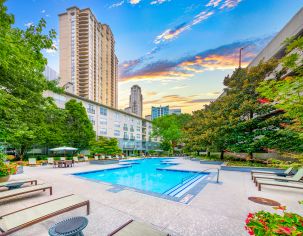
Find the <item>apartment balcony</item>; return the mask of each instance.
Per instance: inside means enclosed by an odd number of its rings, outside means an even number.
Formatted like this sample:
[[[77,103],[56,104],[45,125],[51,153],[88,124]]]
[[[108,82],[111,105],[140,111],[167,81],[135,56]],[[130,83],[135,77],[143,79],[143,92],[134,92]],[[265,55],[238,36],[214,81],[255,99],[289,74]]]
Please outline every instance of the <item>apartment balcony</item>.
[[[124,135],[123,138],[125,140],[129,140],[129,136],[128,135]]]

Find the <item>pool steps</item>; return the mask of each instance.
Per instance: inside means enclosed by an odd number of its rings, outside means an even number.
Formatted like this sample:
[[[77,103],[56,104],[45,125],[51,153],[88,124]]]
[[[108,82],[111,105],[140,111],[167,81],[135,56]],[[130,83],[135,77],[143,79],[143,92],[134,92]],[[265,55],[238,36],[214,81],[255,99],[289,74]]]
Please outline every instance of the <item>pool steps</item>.
[[[171,196],[174,197],[180,197],[190,189],[195,186],[198,181],[206,177],[206,175],[202,175],[198,174],[200,175],[196,175],[190,178],[189,178],[183,182],[172,188],[163,193],[165,195]]]

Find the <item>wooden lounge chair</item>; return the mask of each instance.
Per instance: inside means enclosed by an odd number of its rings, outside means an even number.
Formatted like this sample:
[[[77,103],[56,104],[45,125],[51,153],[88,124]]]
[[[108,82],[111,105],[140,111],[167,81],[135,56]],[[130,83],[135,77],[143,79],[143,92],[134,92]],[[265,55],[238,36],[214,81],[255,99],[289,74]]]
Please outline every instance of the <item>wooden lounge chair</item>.
[[[283,177],[283,176],[285,177],[291,174],[291,173],[293,169],[293,167],[290,167],[287,169],[282,173],[273,172],[267,171],[251,171],[251,177],[252,181],[253,179],[254,174],[266,174],[275,175]]]
[[[169,236],[169,234],[160,231],[155,229],[148,225],[143,223],[132,220],[130,220],[124,224],[114,231],[111,233],[107,235],[110,236],[154,236]]]
[[[55,199],[35,205],[4,215],[0,216],[0,236],[5,236],[13,233],[17,231],[40,222],[63,213],[76,209],[83,206],[87,206],[87,216],[89,213],[89,201],[85,200],[80,197],[76,195],[70,195]]]
[[[300,181],[303,177],[303,168],[300,168],[295,175],[294,175],[290,177],[282,177],[274,176],[262,175],[258,175],[254,176],[254,181],[256,184],[257,185],[258,180],[261,179],[270,179],[286,181],[292,182],[296,182]]]
[[[29,158],[28,161],[28,165],[31,166],[36,166],[37,165],[36,158]]]
[[[49,189],[50,193],[51,196],[52,194],[52,186],[43,184],[39,185],[37,185],[21,188],[15,189],[8,191],[1,191],[0,194],[0,200],[1,200],[17,196],[29,193],[40,191],[44,191],[48,189]]]
[[[4,182],[0,183],[0,188],[6,188],[11,189],[21,187],[23,184],[28,183],[32,184],[37,185],[37,180],[35,179],[26,179],[22,180],[17,180]]]
[[[257,182],[258,190],[259,191],[261,191],[261,186],[264,185],[274,186],[283,187],[295,188],[299,189],[303,189],[303,182],[296,182],[298,183],[290,182],[283,182],[275,180],[261,180]]]

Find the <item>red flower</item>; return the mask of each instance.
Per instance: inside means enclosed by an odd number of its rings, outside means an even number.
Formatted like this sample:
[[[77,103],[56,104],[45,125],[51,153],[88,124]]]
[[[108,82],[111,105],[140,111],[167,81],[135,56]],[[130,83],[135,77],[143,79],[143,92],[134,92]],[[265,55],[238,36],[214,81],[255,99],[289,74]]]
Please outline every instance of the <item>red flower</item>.
[[[276,207],[272,207],[274,208],[272,209],[279,210],[285,211],[286,210],[286,206],[280,206],[282,205]]]

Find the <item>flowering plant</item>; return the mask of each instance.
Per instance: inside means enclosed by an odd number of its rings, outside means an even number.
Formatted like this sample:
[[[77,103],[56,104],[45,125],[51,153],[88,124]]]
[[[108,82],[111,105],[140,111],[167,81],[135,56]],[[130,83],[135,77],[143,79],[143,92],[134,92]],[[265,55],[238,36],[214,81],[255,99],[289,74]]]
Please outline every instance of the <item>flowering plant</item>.
[[[288,235],[295,236],[303,236],[303,217],[295,213],[286,212],[286,206],[279,206],[277,207],[273,207],[274,209],[282,211],[282,214],[272,213],[264,211],[260,211],[256,213],[249,213],[246,220],[246,224],[245,229],[248,231],[249,235],[260,236]],[[303,204],[302,200],[299,204]]]
[[[11,175],[16,173],[17,171],[17,165],[15,164],[3,163],[5,162],[0,161],[0,177]]]

